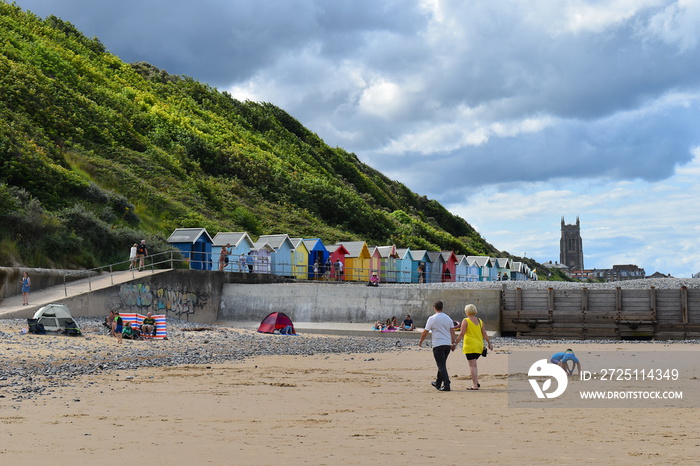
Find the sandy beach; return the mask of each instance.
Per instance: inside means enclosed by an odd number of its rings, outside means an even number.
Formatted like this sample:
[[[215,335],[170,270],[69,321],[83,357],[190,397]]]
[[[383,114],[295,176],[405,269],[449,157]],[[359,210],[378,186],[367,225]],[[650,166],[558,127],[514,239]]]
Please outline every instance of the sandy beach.
[[[38,396],[16,402],[5,394],[0,400],[0,464],[122,464],[133,459],[138,465],[156,461],[168,464],[388,464],[458,464],[469,462],[484,464],[660,464],[696,464],[700,455],[700,434],[698,430],[698,407],[542,409],[509,407],[508,361],[514,352],[540,350],[550,352],[561,350],[559,342],[540,343],[533,347],[509,346],[502,343],[487,358],[479,360],[481,391],[465,391],[470,384],[466,360],[456,352],[448,360],[453,392],[438,392],[429,385],[436,372],[430,347],[418,348],[415,340],[405,340],[395,351],[371,353],[257,356],[234,362],[118,370],[75,377]],[[683,354],[700,350],[698,343],[576,343],[577,354],[587,351],[647,351]],[[122,351],[109,336],[94,335],[85,343],[111,353]],[[49,339],[33,336],[21,336],[35,339],[36,356]],[[79,358],[74,344],[50,351],[73,351],[65,356]],[[131,350],[158,342],[125,342]],[[696,390],[699,383],[696,376],[689,385]],[[287,338],[319,338],[305,335]]]

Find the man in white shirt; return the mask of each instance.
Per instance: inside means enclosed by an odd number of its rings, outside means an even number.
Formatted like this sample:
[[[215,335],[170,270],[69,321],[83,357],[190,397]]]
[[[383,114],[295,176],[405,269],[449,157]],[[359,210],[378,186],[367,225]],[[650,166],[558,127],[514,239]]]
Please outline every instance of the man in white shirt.
[[[419,340],[420,347],[430,331],[432,334],[432,343],[433,353],[438,370],[436,380],[430,384],[439,391],[450,391],[450,381],[446,365],[447,359],[450,353],[455,347],[455,336],[452,319],[443,312],[443,302],[439,300],[434,303],[434,315],[429,317]]]

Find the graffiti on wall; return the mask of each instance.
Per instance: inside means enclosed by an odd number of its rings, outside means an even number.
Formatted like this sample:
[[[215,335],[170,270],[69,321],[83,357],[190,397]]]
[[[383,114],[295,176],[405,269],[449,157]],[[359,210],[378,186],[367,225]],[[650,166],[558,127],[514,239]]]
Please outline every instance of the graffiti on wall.
[[[173,314],[182,319],[195,314],[197,308],[203,309],[210,297],[210,293],[197,290],[189,290],[166,286],[162,287],[152,287],[146,284],[124,284],[120,286],[118,297],[118,307],[120,311],[129,312],[136,312],[144,314],[150,311],[156,314]]]

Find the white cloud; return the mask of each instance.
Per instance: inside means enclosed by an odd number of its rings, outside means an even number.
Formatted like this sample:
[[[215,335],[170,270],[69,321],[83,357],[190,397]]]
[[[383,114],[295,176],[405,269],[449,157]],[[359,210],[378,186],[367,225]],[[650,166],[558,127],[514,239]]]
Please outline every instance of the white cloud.
[[[681,0],[668,5],[661,11],[655,14],[651,17],[643,31],[653,37],[656,37],[666,43],[677,45],[682,52],[696,47],[698,43],[698,37],[700,33],[700,3],[695,0]]]
[[[372,115],[385,119],[396,118],[404,109],[405,97],[400,86],[395,83],[385,80],[380,80],[371,84],[364,89],[360,98],[358,106],[360,111]]]

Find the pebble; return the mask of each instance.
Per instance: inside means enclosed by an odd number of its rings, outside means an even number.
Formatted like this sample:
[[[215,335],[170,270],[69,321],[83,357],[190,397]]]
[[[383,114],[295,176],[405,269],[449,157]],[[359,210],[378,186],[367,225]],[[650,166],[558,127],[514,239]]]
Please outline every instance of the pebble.
[[[0,321],[4,328],[16,328],[17,332],[0,332],[0,336],[6,349],[0,357],[0,393],[11,395],[14,401],[28,400],[38,395],[50,393],[53,388],[63,386],[81,376],[117,371],[131,371],[138,368],[189,365],[206,365],[239,361],[252,357],[266,355],[284,355],[307,356],[319,354],[378,353],[399,350],[390,339],[371,337],[325,337],[300,335],[290,336],[260,334],[252,330],[217,326],[205,331],[185,331],[186,328],[202,327],[202,324],[168,319],[168,339],[157,341],[124,341],[120,346],[108,335],[102,324],[102,318],[75,318],[83,333],[83,337],[72,337],[60,335],[22,335],[19,330],[27,325],[24,319],[7,319]],[[132,380],[134,376],[127,376],[125,380]]]
[[[625,289],[648,289],[652,287],[659,289],[678,289],[682,286],[692,289],[700,289],[700,278],[647,278],[640,279],[601,283],[553,281],[537,280],[518,281],[514,280],[483,282],[455,282],[419,284],[386,284],[384,286],[413,288],[417,286],[425,288],[448,289],[500,289],[504,288],[509,289],[521,288],[526,289],[540,289],[545,290],[549,288],[559,290],[587,288],[592,289],[614,289],[618,287]]]
[[[186,331],[187,328],[202,327],[200,323],[168,319],[168,339],[157,341],[125,341],[120,345],[106,334],[101,318],[75,318],[84,334],[80,338],[60,335],[22,335],[19,330],[27,325],[24,319],[7,319],[0,321],[4,328],[17,328],[16,332],[0,331],[0,338],[5,349],[0,356],[0,397],[11,397],[16,403],[39,396],[52,394],[54,388],[69,386],[81,376],[108,373],[115,371],[132,371],[138,368],[190,365],[206,365],[240,361],[248,358],[267,355],[286,355],[303,356],[338,354],[366,354],[375,356],[384,352],[414,350],[417,345],[386,338],[375,337],[302,335],[290,336],[261,334],[249,329],[214,326],[204,331]],[[498,346],[521,347],[535,347],[545,345],[563,345],[582,342],[575,340],[559,340],[499,338],[492,339],[498,353]],[[698,340],[650,342],[656,344],[700,344]],[[619,344],[618,340],[595,340],[595,343]],[[373,356],[364,361],[374,361]],[[130,374],[125,380],[134,379]]]

